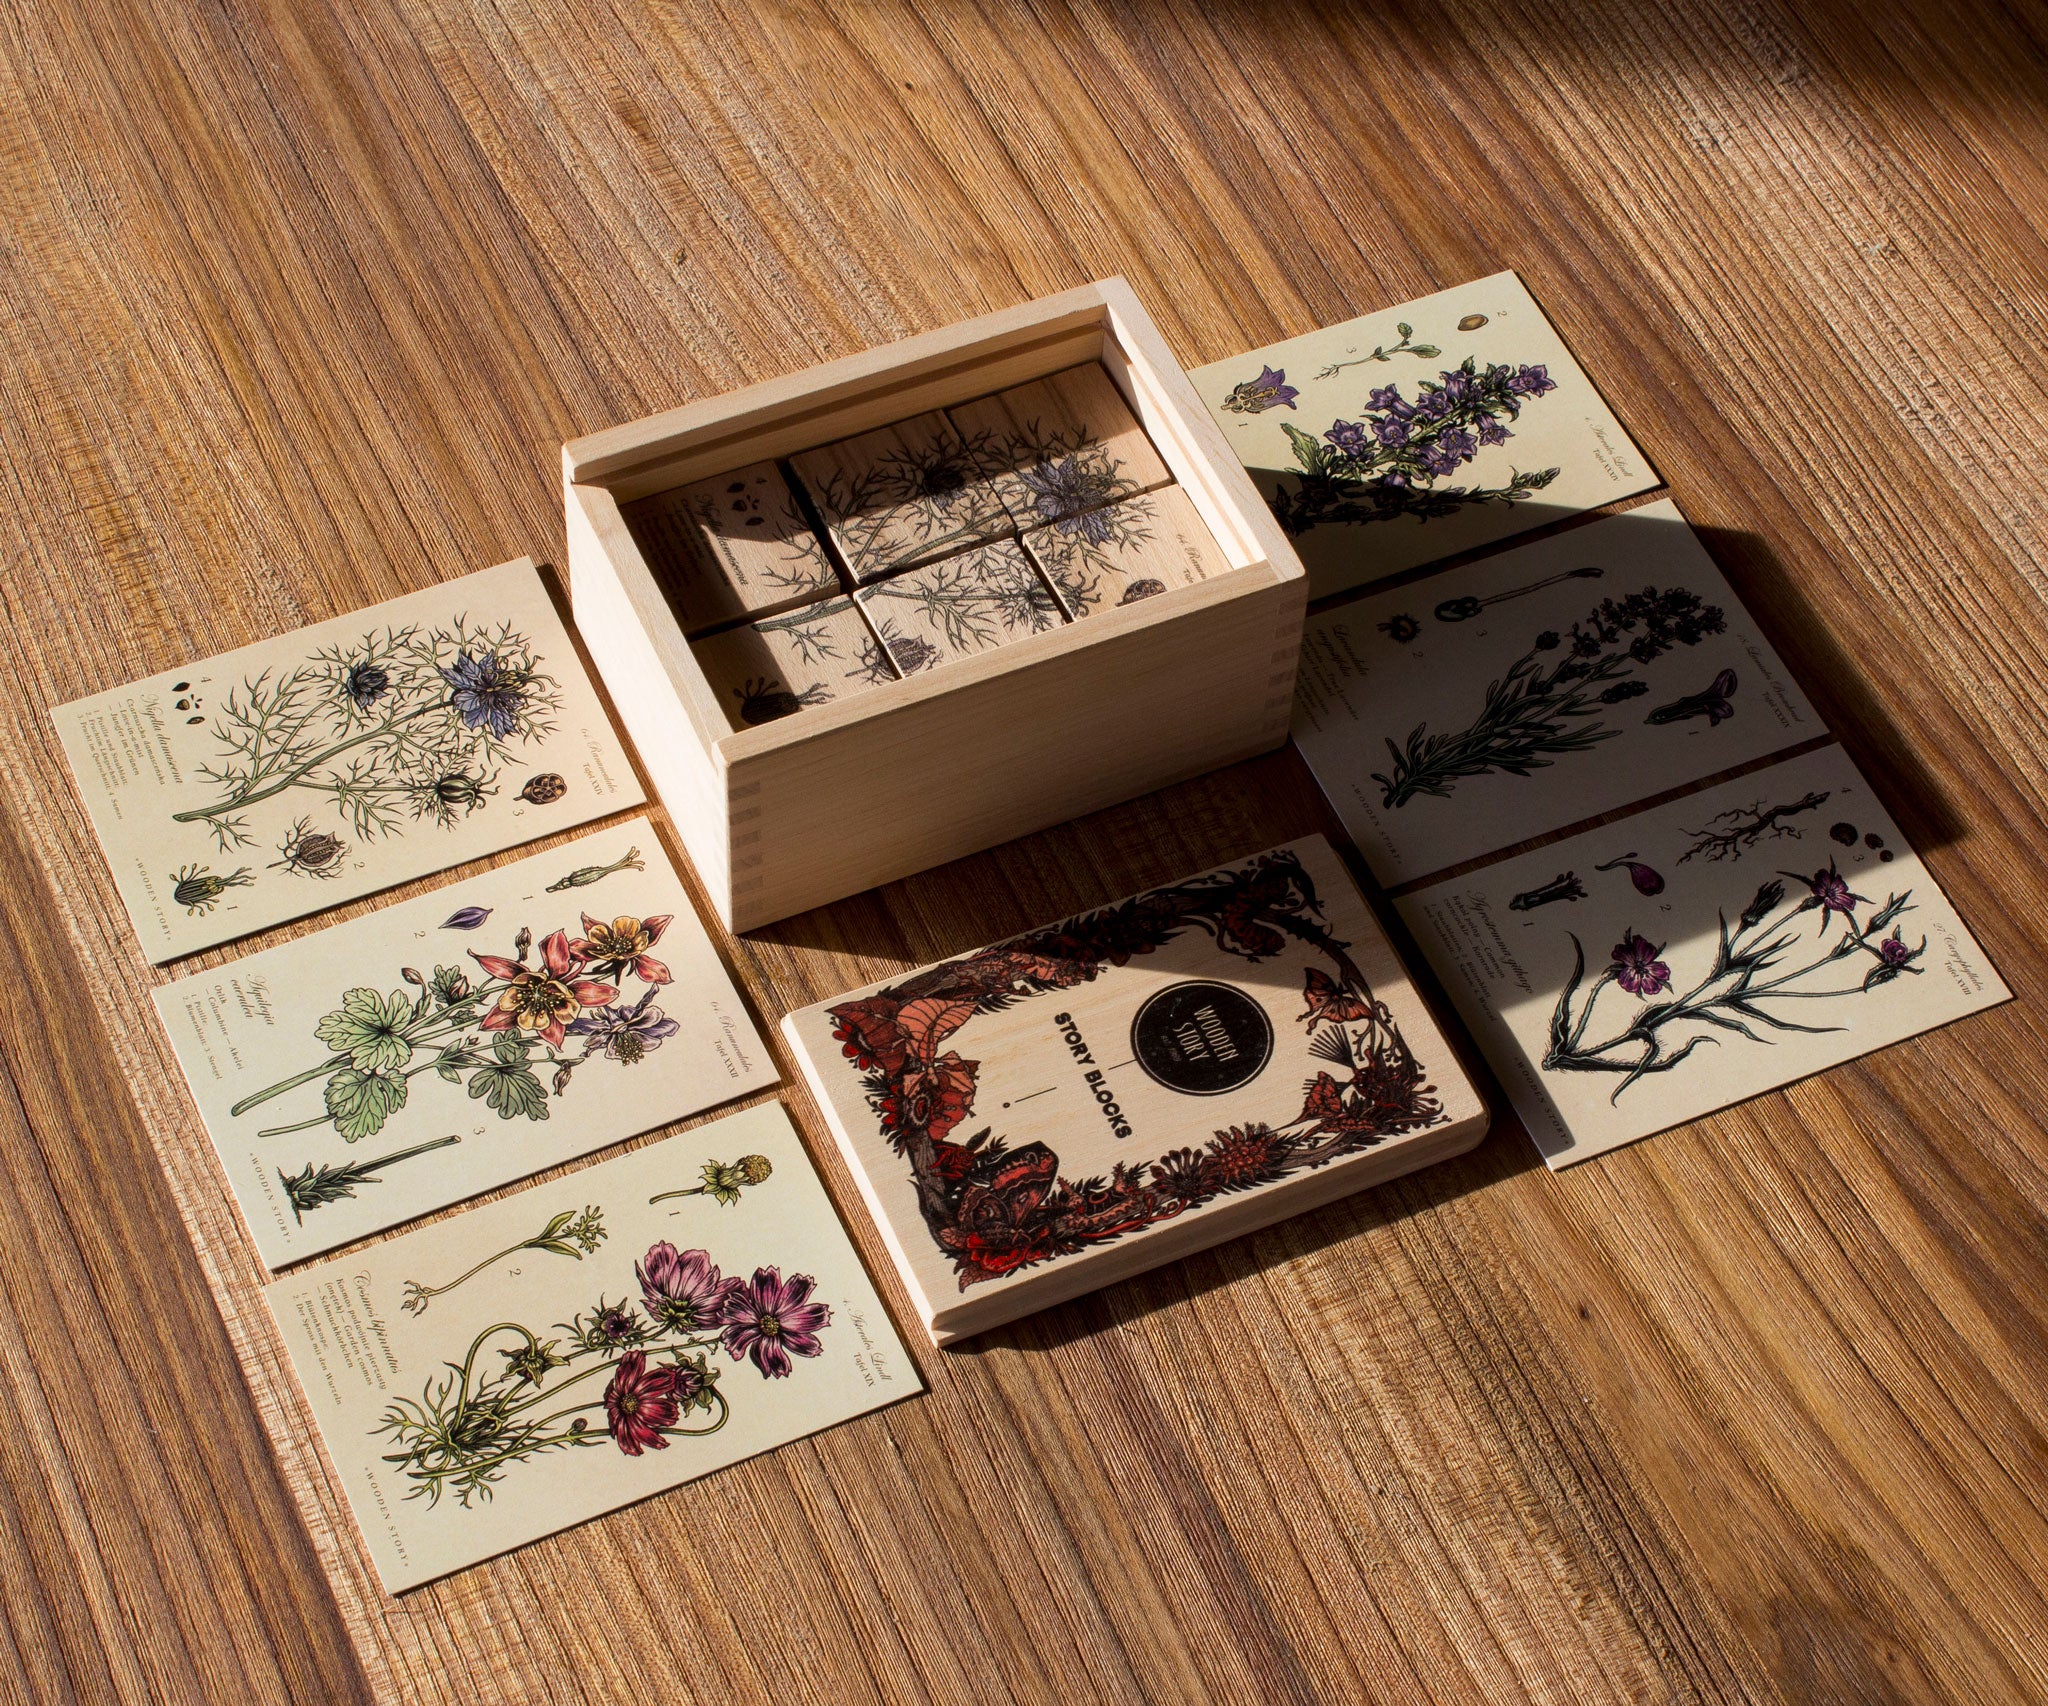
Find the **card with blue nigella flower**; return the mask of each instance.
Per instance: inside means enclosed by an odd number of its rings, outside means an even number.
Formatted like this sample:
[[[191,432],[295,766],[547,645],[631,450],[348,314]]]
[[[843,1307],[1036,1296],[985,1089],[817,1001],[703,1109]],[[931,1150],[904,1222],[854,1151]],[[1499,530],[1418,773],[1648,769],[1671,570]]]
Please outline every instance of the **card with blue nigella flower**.
[[[59,706],[53,712],[73,777],[148,959],[166,961],[633,806],[644,796],[532,560],[523,558],[269,640],[176,664],[138,681]]]

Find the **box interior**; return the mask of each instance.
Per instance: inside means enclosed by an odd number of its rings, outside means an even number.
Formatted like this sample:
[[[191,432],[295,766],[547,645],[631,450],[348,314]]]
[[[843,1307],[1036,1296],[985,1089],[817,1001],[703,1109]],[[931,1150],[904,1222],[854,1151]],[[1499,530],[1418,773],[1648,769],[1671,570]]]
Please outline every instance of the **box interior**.
[[[829,387],[800,403],[764,403],[759,424],[728,416],[712,434],[678,433],[675,448],[643,444],[639,461],[609,467],[604,457],[586,458],[578,482],[601,487],[618,506],[774,457],[784,457],[927,411],[974,400],[1091,361],[1103,365],[1175,480],[1194,505],[1227,567],[1198,585],[1174,587],[1142,604],[1101,613],[1041,634],[1018,636],[971,661],[977,670],[1022,669],[1041,658],[1107,640],[1132,625],[1163,620],[1213,596],[1215,587],[1266,563],[1255,541],[1235,522],[1235,510],[1211,491],[1206,461],[1193,452],[1185,420],[1142,360],[1135,358],[1116,334],[1109,305],[1099,304],[1061,321],[930,364],[881,370],[866,378]],[[717,700],[687,643],[670,655],[688,675],[704,715],[699,732],[712,745],[743,739],[749,752],[780,739],[794,741],[819,731],[821,724],[883,713],[913,691],[920,697],[960,683],[964,661],[889,683],[879,690],[754,726],[737,728]],[[621,513],[613,544],[633,539],[631,527]]]

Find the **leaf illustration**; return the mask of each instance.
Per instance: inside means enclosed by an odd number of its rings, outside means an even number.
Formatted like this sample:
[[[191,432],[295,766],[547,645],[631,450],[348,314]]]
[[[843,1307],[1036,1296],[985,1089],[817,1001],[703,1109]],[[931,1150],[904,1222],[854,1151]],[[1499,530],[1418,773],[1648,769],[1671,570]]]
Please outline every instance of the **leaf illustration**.
[[[532,1121],[549,1119],[546,1091],[531,1070],[522,1063],[501,1059],[477,1067],[469,1082],[469,1096],[474,1099],[483,1099],[502,1118],[507,1120],[523,1115]]]
[[[413,1046],[402,1033],[412,1016],[412,1004],[402,992],[394,992],[388,1000],[371,988],[355,988],[343,995],[341,1008],[325,1016],[316,1027],[315,1035],[335,1053],[347,1055],[355,1068],[364,1073],[400,1070],[410,1058]]]
[[[1320,441],[1291,424],[1283,422],[1282,427],[1304,469],[1312,474],[1324,472],[1327,462],[1327,449]]]
[[[343,1067],[330,1078],[325,1091],[325,1103],[334,1127],[351,1144],[380,1130],[392,1112],[406,1105],[407,1083],[404,1077]]]

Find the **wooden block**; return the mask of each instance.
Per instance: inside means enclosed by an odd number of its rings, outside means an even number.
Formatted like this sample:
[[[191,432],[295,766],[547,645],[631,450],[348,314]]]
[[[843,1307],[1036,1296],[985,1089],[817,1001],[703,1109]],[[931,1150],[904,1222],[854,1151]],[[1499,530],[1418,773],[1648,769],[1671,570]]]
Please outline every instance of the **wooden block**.
[[[839,589],[838,573],[805,518],[779,466],[770,459],[622,506],[627,523],[688,636],[739,619],[798,605]]]
[[[1013,519],[1023,529],[1066,520],[1083,512],[1172,483],[1170,474],[1103,365],[1093,361],[946,411],[963,440],[974,447],[982,467]]]
[[[1139,601],[1178,586],[1191,584],[1226,569],[1228,563],[1186,494],[1175,485],[1102,508],[1082,513],[1023,535],[1027,548],[1071,616],[1078,618]]]
[[[863,581],[1015,531],[1007,511],[980,467],[974,451],[937,410],[791,457],[790,464],[817,507],[855,580]]]
[[[1315,836],[790,1014],[782,1024],[935,1342],[944,1344],[1471,1148],[1484,1136],[1489,1115],[1342,862]]]
[[[1037,568],[1015,540],[1001,540],[881,579],[857,590],[855,596],[903,675],[908,676],[951,659],[969,657],[1019,637],[1061,626],[1069,620]]]
[[[853,598],[840,596],[695,640],[691,649],[734,728],[750,727],[849,696],[899,678]]]

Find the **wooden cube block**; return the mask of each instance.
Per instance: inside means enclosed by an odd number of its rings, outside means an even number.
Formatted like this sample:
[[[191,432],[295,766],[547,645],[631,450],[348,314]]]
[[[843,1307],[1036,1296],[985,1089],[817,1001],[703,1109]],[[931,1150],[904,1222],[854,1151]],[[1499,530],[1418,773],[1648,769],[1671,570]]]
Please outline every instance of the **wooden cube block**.
[[[1104,507],[1025,533],[1024,543],[1071,617],[1078,618],[1139,601],[1178,586],[1191,584],[1223,570],[1227,562],[1187,495],[1175,485]]]
[[[1069,619],[1036,567],[1015,540],[1001,540],[881,579],[857,590],[855,595],[900,670],[906,676],[953,658],[972,656],[1016,638],[1063,625]]]
[[[733,728],[750,727],[858,693],[899,678],[877,638],[851,597],[840,596],[709,635],[692,643],[692,651]]]
[[[816,505],[855,580],[861,582],[1015,531],[1008,512],[980,467],[974,448],[961,438],[942,412],[936,410],[793,456],[790,465]]]
[[[1093,361],[947,410],[962,439],[975,448],[983,469],[1014,520],[1022,529],[1053,523],[1170,483],[1172,477],[1102,364]]]
[[[771,459],[623,505],[625,519],[667,594],[686,636],[748,616],[771,612],[813,600],[840,589],[838,573],[808,523],[778,464]]]

